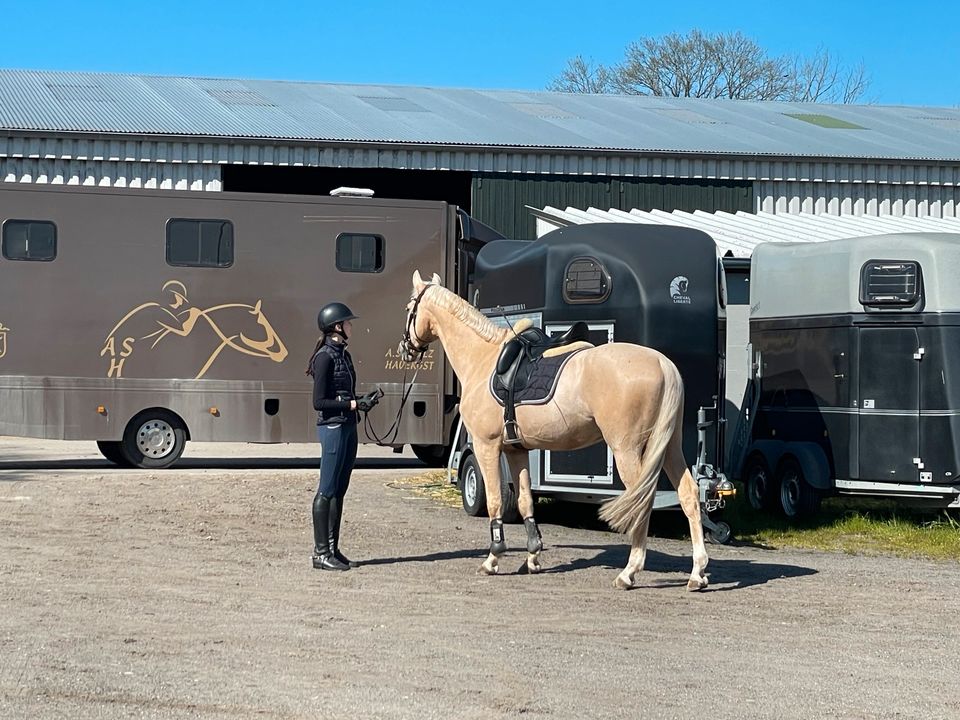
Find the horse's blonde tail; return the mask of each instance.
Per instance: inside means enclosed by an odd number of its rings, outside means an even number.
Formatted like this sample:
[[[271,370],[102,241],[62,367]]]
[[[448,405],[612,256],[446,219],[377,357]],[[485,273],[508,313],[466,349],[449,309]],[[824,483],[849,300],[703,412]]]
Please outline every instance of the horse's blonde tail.
[[[657,417],[643,449],[636,482],[617,498],[604,504],[599,514],[615,531],[632,534],[637,527],[646,509],[651,508],[666,450],[675,432],[679,432],[682,422],[682,410],[684,395],[682,379],[675,365],[664,356],[659,359],[664,382],[664,388]]]

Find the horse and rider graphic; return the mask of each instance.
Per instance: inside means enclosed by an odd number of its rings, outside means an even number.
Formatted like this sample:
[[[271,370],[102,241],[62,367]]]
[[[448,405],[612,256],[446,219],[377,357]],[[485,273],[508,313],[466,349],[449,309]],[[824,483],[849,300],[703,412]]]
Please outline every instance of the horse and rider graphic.
[[[108,358],[107,378],[123,377],[124,366],[134,353],[144,354],[154,350],[162,343],[167,346],[174,337],[187,338],[199,328],[209,328],[213,333],[213,347],[193,379],[203,378],[221,353],[226,349],[280,363],[287,357],[288,350],[262,311],[260,299],[253,305],[242,303],[227,303],[203,309],[190,303],[185,285],[177,280],[168,280],[161,289],[166,296],[162,302],[150,301],[133,308],[117,323],[106,337],[100,356]],[[263,338],[255,339],[245,334],[244,330],[236,331],[239,326]],[[251,315],[255,328],[251,328]]]

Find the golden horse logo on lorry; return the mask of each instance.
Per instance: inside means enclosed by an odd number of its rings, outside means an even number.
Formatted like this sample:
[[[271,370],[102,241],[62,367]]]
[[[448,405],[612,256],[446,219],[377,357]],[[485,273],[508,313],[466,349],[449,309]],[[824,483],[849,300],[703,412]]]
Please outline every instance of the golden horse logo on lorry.
[[[10,328],[4,326],[2,322],[0,322],[0,358],[4,357],[6,350],[7,346],[6,342],[7,334],[10,330]]]
[[[222,351],[228,348],[253,357],[266,358],[278,363],[287,357],[288,351],[260,308],[263,300],[257,300],[255,304],[229,303],[203,309],[190,305],[185,285],[176,279],[163,284],[162,291],[169,294],[164,302],[149,301],[129,311],[112,329],[106,339],[100,355],[109,359],[107,378],[122,377],[124,364],[137,349],[152,350],[165,340],[172,337],[187,338],[199,325],[210,327],[218,341],[216,345],[193,379],[200,379],[205,375]],[[242,332],[233,332],[238,309],[255,318],[255,324],[263,330],[264,340],[251,339]],[[222,327],[229,322],[231,326],[226,332]]]

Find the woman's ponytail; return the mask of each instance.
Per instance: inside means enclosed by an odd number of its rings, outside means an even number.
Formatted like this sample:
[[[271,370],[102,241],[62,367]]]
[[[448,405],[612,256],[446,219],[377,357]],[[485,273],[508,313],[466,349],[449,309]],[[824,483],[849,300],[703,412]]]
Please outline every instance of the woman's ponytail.
[[[309,359],[305,374],[312,377],[313,375],[313,362],[317,353],[323,345],[326,339],[326,334],[322,333],[319,338],[315,347]]]

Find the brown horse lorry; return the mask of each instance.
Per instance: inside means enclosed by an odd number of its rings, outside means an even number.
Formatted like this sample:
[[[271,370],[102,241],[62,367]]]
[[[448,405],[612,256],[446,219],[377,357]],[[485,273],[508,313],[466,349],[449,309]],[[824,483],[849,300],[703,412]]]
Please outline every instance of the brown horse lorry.
[[[317,311],[328,300],[344,301],[359,315],[351,342],[361,393],[379,386],[386,394],[367,419],[382,438],[398,414],[405,384],[417,373],[397,429],[385,439],[396,448],[409,443],[420,458],[441,465],[446,458],[457,403],[456,379],[438,346],[415,368],[402,362],[397,352],[413,270],[440,273],[445,285],[465,296],[478,247],[500,236],[455,207],[443,202],[386,200],[347,190],[332,197],[167,191],[0,184],[2,252],[0,259],[0,435],[97,441],[103,455],[117,464],[165,468],[179,457],[186,441],[308,442],[316,438],[310,380],[304,372],[318,338]]]

